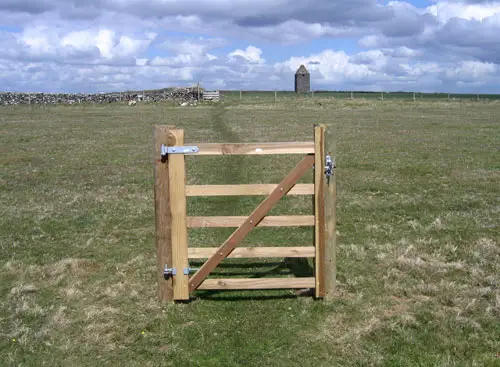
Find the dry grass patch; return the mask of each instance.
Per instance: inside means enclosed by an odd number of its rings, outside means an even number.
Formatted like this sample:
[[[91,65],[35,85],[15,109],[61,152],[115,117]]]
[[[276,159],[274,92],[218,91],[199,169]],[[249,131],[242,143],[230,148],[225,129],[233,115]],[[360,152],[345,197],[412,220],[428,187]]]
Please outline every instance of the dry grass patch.
[[[0,352],[9,365],[90,365],[254,366],[264,364],[290,366],[373,365],[438,366],[495,365],[500,348],[499,277],[500,272],[498,183],[500,174],[498,103],[344,100],[319,97],[284,100],[264,104],[248,101],[187,109],[161,104],[142,105],[132,109],[117,105],[34,108],[2,108],[0,119],[0,146],[5,147],[0,178],[0,307]],[[234,292],[200,292],[192,303],[163,306],[156,303],[153,186],[151,146],[152,123],[176,125],[185,129],[187,142],[312,141],[314,122],[329,125],[328,138],[338,162],[338,296],[330,301],[313,301],[308,292],[278,291]],[[188,184],[243,183],[277,183],[296,162],[288,157],[191,157],[187,160]],[[255,201],[237,198],[209,200],[189,198],[189,214],[247,214],[255,208]],[[247,241],[257,245],[304,245],[312,242],[312,230],[296,228],[290,231],[258,228]],[[275,260],[261,263],[253,261],[227,261],[219,275],[251,276],[296,270],[292,262]],[[222,243],[231,232],[224,229],[189,231],[191,246],[212,246]],[[310,197],[281,202],[275,214],[310,213]],[[301,273],[310,275],[310,266],[302,266]]]

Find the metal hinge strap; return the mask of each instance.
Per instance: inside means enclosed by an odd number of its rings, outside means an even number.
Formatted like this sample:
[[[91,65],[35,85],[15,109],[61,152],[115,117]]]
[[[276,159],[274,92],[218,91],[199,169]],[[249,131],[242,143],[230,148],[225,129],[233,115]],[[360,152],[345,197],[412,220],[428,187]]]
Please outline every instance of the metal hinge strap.
[[[169,154],[192,154],[200,152],[198,146],[167,146],[164,144],[162,144],[161,149],[161,156],[163,157]]]

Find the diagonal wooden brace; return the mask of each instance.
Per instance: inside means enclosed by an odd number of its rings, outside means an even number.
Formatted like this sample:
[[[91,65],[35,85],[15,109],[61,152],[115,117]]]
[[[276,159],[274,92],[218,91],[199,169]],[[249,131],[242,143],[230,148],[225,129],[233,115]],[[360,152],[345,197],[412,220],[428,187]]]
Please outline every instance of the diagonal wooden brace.
[[[294,168],[272,192],[253,212],[240,227],[235,230],[232,234],[203,265],[189,280],[189,292],[193,292],[206,278],[236,247],[253,229],[279,201],[282,197],[286,195],[296,183],[315,162],[315,155],[308,155]]]

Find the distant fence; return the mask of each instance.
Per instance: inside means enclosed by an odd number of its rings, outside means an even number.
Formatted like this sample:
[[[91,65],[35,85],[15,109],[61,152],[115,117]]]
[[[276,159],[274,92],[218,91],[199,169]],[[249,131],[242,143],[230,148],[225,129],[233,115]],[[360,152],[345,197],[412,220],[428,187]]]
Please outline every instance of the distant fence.
[[[255,91],[233,90],[223,90],[221,93],[221,98],[228,101],[255,102],[276,102],[294,99],[301,100],[312,98],[325,98],[343,100],[405,101],[477,101],[500,100],[500,95],[490,94],[468,94],[446,93],[431,93],[409,92],[374,92],[352,91],[312,91],[308,93],[298,93],[291,91]]]

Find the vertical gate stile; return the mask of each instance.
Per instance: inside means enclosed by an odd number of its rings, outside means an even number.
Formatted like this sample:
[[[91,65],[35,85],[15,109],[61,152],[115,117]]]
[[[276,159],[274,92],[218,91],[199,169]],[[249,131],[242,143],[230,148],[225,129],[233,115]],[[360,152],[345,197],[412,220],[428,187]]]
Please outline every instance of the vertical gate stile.
[[[324,145],[325,131],[325,126],[321,125],[315,125],[315,162],[314,179],[315,191],[314,195],[315,227],[315,269],[315,297],[320,298],[325,297],[325,207],[324,202],[325,176],[324,172],[325,166],[325,149]]]
[[[156,228],[155,235],[157,251],[157,284],[158,282],[157,294],[160,301],[173,301],[173,286],[172,279],[166,279],[164,275],[164,268],[166,264],[171,264],[172,260],[171,233],[171,216],[169,196],[169,167],[167,161],[160,159],[161,149],[162,144],[167,144],[168,132],[173,126],[156,125],[153,130],[153,137],[154,185],[155,217],[155,226]]]
[[[187,238],[186,201],[186,190],[185,185],[186,181],[185,170],[185,159],[184,154],[174,154],[168,155],[169,171],[169,194],[171,213],[172,266],[177,272],[173,278],[173,296],[174,300],[189,300],[189,294],[188,283],[189,283]],[[179,129],[169,131],[168,146],[184,145],[184,131]]]

